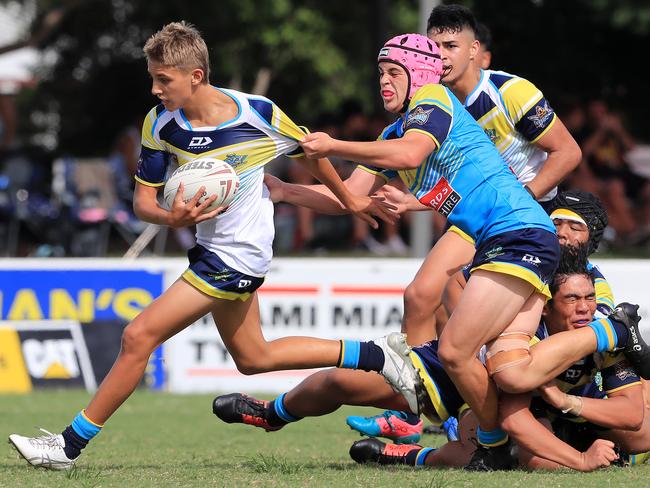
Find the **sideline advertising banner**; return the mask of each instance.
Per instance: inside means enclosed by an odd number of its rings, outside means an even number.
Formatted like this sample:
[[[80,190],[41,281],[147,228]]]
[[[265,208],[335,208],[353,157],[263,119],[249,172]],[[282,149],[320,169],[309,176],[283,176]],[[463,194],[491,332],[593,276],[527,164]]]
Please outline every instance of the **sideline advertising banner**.
[[[294,335],[336,339],[372,339],[400,330],[403,305],[403,291],[419,267],[419,261],[407,259],[279,259],[274,261],[265,283],[259,290],[260,313],[264,336],[268,340]],[[166,343],[165,356],[169,390],[176,392],[253,391],[280,392],[295,386],[315,370],[282,371],[249,376],[239,373],[217,332],[214,319],[208,315]]]
[[[86,349],[95,385],[99,383],[110,368],[119,351],[123,327],[166,288],[178,278],[187,267],[186,258],[154,259],[147,258],[134,261],[114,259],[90,260],[38,259],[0,260],[0,392],[25,391],[49,385],[93,387],[81,358]],[[286,259],[276,259],[259,294],[262,329],[267,340],[293,335],[338,339],[344,338],[369,340],[400,329],[403,306],[403,291],[417,271],[421,261],[413,259],[323,258],[315,259]],[[286,371],[250,376],[240,374],[220,338],[213,317],[206,316],[169,341],[152,355],[145,379],[145,385],[174,392],[283,391],[294,386],[314,371]],[[650,273],[650,260],[595,260],[611,286],[616,300],[640,304],[641,328],[646,340],[650,340],[650,298],[643,278]],[[20,326],[32,323],[29,333]],[[77,326],[83,341],[76,338]]]
[[[148,269],[120,260],[59,260],[1,260],[0,265],[0,392],[25,391],[42,387],[84,387],[92,392],[110,369],[120,349],[122,330],[138,313],[162,293],[164,286],[164,269]],[[162,388],[164,381],[160,360],[162,353],[160,349],[153,356],[146,380],[147,384],[155,388]],[[29,372],[29,380],[15,381],[14,372],[23,370]]]

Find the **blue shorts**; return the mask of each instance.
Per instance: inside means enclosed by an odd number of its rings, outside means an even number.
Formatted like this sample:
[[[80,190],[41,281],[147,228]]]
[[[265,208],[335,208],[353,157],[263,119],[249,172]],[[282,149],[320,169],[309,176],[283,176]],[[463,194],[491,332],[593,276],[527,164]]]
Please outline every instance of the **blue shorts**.
[[[200,291],[212,297],[231,300],[239,299],[244,301],[263,284],[264,278],[247,275],[229,267],[214,253],[199,245],[197,245],[188,251],[188,258],[190,262],[189,268],[183,273],[182,278]]]
[[[465,403],[451,379],[444,369],[438,357],[438,341],[434,340],[412,349],[411,358],[419,373],[429,397],[433,411],[426,409],[423,413],[434,423],[439,425],[451,416],[458,416],[464,409]]]
[[[532,284],[536,290],[549,298],[551,297],[548,285],[553,276],[558,264],[560,255],[560,247],[556,234],[543,229],[535,228],[526,228],[496,235],[488,239],[478,247],[470,267],[471,272],[481,269],[516,276]]]

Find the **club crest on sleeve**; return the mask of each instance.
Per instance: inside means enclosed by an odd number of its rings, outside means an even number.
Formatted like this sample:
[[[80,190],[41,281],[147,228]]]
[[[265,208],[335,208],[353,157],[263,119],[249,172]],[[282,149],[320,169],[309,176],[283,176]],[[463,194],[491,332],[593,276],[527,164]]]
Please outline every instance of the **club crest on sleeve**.
[[[637,375],[635,371],[630,364],[625,362],[624,362],[614,364],[615,375],[620,381],[624,381]]]
[[[535,105],[535,114],[527,117],[537,128],[543,128],[548,120],[554,113],[552,109],[548,104],[547,100],[543,100],[543,105]]]
[[[421,126],[425,125],[434,109],[433,108],[426,110],[419,106],[417,106],[413,111],[409,113],[406,122],[406,126],[410,126],[414,124],[421,125]]]

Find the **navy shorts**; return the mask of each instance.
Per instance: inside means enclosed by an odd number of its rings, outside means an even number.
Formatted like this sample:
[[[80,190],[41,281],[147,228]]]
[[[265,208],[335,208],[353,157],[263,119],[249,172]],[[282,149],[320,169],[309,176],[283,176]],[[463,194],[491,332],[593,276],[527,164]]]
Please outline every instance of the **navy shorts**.
[[[456,388],[453,382],[444,369],[438,357],[438,341],[434,340],[413,348],[411,357],[422,379],[432,405],[435,410],[433,419],[429,412],[424,412],[427,417],[434,423],[440,423],[446,421],[449,416],[458,416],[465,402]]]
[[[541,293],[550,298],[548,284],[552,278],[559,262],[560,248],[556,234],[543,229],[535,228],[526,228],[496,235],[486,240],[477,248],[473,261],[470,266],[471,272],[482,269],[516,276],[529,282]]]
[[[183,273],[182,278],[203,293],[216,298],[232,300],[239,299],[244,301],[263,284],[264,278],[251,276],[240,272],[229,267],[214,253],[199,245],[197,245],[188,251],[188,258],[190,262],[189,268]]]

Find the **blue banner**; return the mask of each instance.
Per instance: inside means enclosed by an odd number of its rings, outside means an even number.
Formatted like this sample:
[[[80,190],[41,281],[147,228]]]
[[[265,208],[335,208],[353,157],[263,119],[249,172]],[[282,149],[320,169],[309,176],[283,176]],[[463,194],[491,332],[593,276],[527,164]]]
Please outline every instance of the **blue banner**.
[[[163,292],[163,272],[154,273],[143,270],[112,270],[98,269],[76,270],[0,270],[0,320],[13,320],[72,319],[83,323],[98,320],[122,319],[128,321],[132,320],[137,314]]]
[[[12,321],[73,320],[81,323],[97,384],[102,380],[119,352],[123,327],[163,292],[163,272],[151,272],[144,270],[74,269],[64,270],[37,269],[0,270],[0,320]],[[152,389],[164,388],[165,376],[162,361],[163,345],[152,354],[145,376],[145,383]]]

